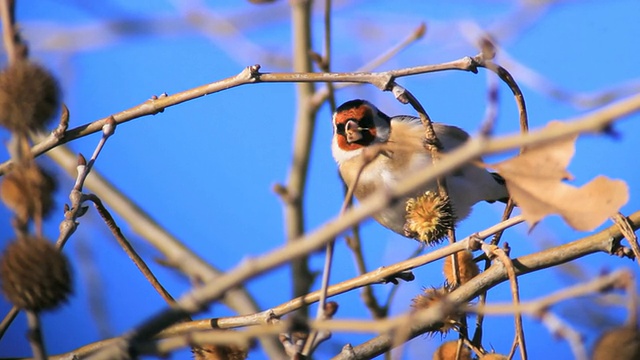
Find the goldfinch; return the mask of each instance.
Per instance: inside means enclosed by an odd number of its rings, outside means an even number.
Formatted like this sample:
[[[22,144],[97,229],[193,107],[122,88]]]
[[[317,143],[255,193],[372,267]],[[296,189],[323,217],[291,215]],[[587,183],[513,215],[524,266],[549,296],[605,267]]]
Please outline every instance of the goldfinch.
[[[349,187],[353,187],[355,182],[354,195],[360,201],[380,188],[392,188],[406,177],[419,170],[432,165],[431,155],[424,148],[424,128],[419,118],[411,116],[388,116],[366,100],[351,100],[338,107],[333,115],[333,127],[332,154],[338,166],[341,177]],[[459,221],[468,216],[473,205],[480,201],[503,201],[509,197],[504,182],[499,176],[473,164],[468,164],[446,177],[449,197],[453,212],[451,222]],[[380,224],[399,234],[424,241],[428,241],[415,231],[407,229],[407,202],[415,204],[415,199],[428,194],[434,195],[438,193],[436,182],[432,182],[390,207],[373,216]],[[463,144],[470,137],[465,131],[455,126],[433,123],[434,129],[445,153]],[[375,158],[366,165],[358,177],[360,170],[365,162],[363,152],[369,146],[380,146],[380,151]]]

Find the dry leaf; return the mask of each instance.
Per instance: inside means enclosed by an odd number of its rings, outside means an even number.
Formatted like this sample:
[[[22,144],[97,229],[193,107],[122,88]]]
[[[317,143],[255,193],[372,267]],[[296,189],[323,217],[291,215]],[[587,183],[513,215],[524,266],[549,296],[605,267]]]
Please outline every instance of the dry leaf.
[[[601,225],[608,218],[616,213],[629,199],[628,188],[625,182],[621,180],[613,180],[600,175],[580,188],[568,184],[562,181],[573,177],[565,170],[575,151],[575,143],[577,135],[569,138],[540,145],[528,147],[524,154],[497,164],[493,166],[505,180],[510,195],[521,209],[523,215],[529,224],[533,226],[544,217],[551,214],[559,214],[573,228],[580,231],[590,231]],[[559,122],[550,122],[546,128],[560,128],[567,125]]]

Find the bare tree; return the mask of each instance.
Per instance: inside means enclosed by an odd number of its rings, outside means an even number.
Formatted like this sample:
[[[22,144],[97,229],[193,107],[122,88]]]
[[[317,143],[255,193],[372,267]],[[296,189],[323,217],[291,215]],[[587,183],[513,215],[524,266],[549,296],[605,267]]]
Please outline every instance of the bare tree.
[[[123,16],[86,25],[55,26],[36,24],[23,34],[13,0],[3,0],[1,11],[7,64],[0,76],[0,124],[9,131],[8,156],[0,166],[2,200],[14,215],[5,221],[15,233],[3,252],[0,268],[3,291],[13,306],[0,325],[0,339],[21,310],[27,312],[32,357],[109,359],[151,355],[162,356],[189,348],[197,359],[239,359],[247,357],[253,345],[270,358],[306,358],[367,359],[386,354],[423,334],[449,334],[434,353],[434,359],[528,358],[527,347],[542,345],[527,337],[523,318],[542,322],[550,332],[568,343],[576,359],[637,358],[640,354],[637,314],[636,272],[620,267],[606,274],[586,277],[553,292],[536,294],[534,299],[521,300],[521,275],[577,264],[577,260],[598,253],[634,259],[640,254],[635,232],[640,226],[640,209],[624,216],[620,211],[630,198],[634,185],[600,175],[575,187],[567,168],[574,154],[577,137],[582,134],[615,135],[615,123],[640,111],[637,81],[593,94],[578,94],[562,88],[508,54],[500,45],[516,37],[553,10],[554,2],[523,2],[512,12],[486,26],[461,21],[459,47],[474,50],[463,57],[449,57],[454,51],[444,51],[436,61],[400,64],[397,55],[433,31],[443,49],[454,38],[436,26],[398,21],[395,27],[407,33],[400,37],[385,23],[356,23],[362,34],[347,34],[333,19],[348,2],[255,1],[235,14],[224,14],[206,6],[175,4],[176,15],[131,19]],[[136,198],[121,192],[95,166],[100,156],[127,123],[196,101],[206,95],[220,96],[228,91],[249,92],[253,87],[276,88],[276,83],[295,83],[294,115],[291,158],[285,182],[272,187],[282,203],[285,231],[283,245],[230,267],[217,266],[150,216]],[[252,65],[238,68],[238,74],[171,94],[162,93],[125,110],[71,128],[73,109],[63,104],[55,77],[30,54],[41,52],[80,53],[139,36],[157,37],[193,33],[208,37],[238,61]],[[376,144],[362,152],[354,182],[344,185],[342,205],[324,225],[314,228],[304,223],[311,209],[307,204],[310,163],[318,136],[323,106],[336,112],[336,95],[359,84],[381,91],[372,97],[398,100],[420,119],[424,128],[424,152],[429,154],[434,164],[403,179],[393,187],[378,189],[352,206],[352,194],[368,165],[381,157],[392,157],[399,144]],[[55,356],[48,355],[40,322],[40,313],[57,307],[69,298],[73,272],[63,250],[95,210],[114,238],[167,306],[148,316],[140,316],[126,333],[111,337],[105,329],[103,339]],[[450,151],[444,151],[426,102],[418,96],[412,79],[422,74],[452,72],[487,73],[485,115],[476,122],[480,131]],[[477,227],[472,234],[457,234],[452,221],[444,221],[449,204],[447,176],[468,165],[496,170],[509,191],[502,218]],[[425,243],[409,258],[371,271],[362,248],[359,223],[398,204],[406,211],[406,235]],[[626,321],[604,334],[591,351],[577,328],[554,309],[560,302],[589,296],[599,299],[587,306],[592,311],[611,304],[626,308]],[[506,243],[511,228],[524,222],[531,229],[549,215],[558,215],[581,236],[525,255],[511,256],[519,245]],[[574,106],[589,108],[589,112],[573,116],[531,131],[522,86]],[[365,47],[363,57],[373,59],[341,72],[347,62],[331,49],[345,34],[365,43],[373,38],[393,45],[373,57]],[[264,306],[262,294],[250,291],[246,283],[284,265],[290,265],[289,283],[274,285],[290,299],[280,304]],[[36,159],[45,155],[74,178],[62,220],[52,215],[55,179]],[[269,50],[245,34],[267,28],[277,21],[290,23],[292,54]],[[160,276],[128,233],[135,233],[162,256],[163,272],[183,275],[190,287],[176,298]],[[344,236],[359,273],[332,285],[330,278],[335,246]],[[494,331],[484,320],[499,314],[513,317],[513,336],[496,345],[485,337]],[[341,313],[336,295],[359,292],[370,317],[355,319]],[[389,312],[400,284],[413,281],[426,288],[397,314]],[[501,135],[498,130],[499,111],[508,101],[513,111],[507,118],[518,119],[519,134]],[[68,145],[97,132],[100,136],[89,157],[72,151]],[[413,273],[426,265],[443,260],[444,279],[422,278]],[[236,315],[202,319],[193,318],[215,304],[225,304]],[[101,314],[101,285],[92,289],[95,322],[108,322]],[[513,156],[492,165],[479,162],[480,156],[509,152]],[[508,283],[510,301],[490,301],[500,283]],[[194,204],[201,199],[187,199],[178,207],[192,212],[190,221],[200,221]],[[325,249],[321,278],[312,262],[312,254]],[[92,15],[100,12],[93,5],[77,3],[77,8]],[[63,110],[52,132],[47,130],[58,106]],[[437,183],[437,191],[414,195],[428,183]],[[262,120],[246,125],[246,132],[269,124]],[[351,334],[370,333],[368,341],[352,340]],[[267,106],[247,96],[244,106]],[[374,292],[375,285],[389,289],[386,297]],[[232,117],[215,121],[239,121],[242,114],[234,111]],[[47,224],[58,224],[59,233],[49,232]],[[342,339],[327,341],[336,333],[348,334]],[[317,314],[309,314],[308,307],[317,302]],[[408,17],[412,9],[398,9],[398,14]],[[339,349],[319,348],[321,344],[337,344]],[[511,96],[500,96],[500,89],[508,89]],[[100,232],[98,223],[87,231]],[[448,244],[435,247],[446,237]]]

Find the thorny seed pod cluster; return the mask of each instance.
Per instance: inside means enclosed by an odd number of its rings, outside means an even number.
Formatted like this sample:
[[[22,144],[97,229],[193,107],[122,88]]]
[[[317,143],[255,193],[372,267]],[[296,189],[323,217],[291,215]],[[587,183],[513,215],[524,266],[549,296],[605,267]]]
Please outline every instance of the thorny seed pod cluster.
[[[2,289],[6,297],[15,305],[23,309],[38,311],[56,308],[60,303],[64,302],[71,291],[71,278],[67,259],[55,246],[52,242],[40,237],[25,237],[12,242],[4,251],[0,260],[0,276],[2,280]]]
[[[415,310],[424,310],[440,304],[446,297],[451,290],[447,287],[442,287],[440,288],[426,288],[423,293],[414,298],[412,306]],[[459,325],[462,317],[466,315],[457,311],[453,311],[446,314],[441,321],[435,324],[432,330],[432,334],[438,333],[445,334]]]
[[[227,345],[207,345],[192,348],[192,352],[195,360],[215,360],[219,359],[236,360],[243,360],[247,358],[248,354],[248,348],[240,346],[236,344],[231,344]]]
[[[455,215],[450,203],[446,197],[444,198],[435,192],[431,191],[427,191],[423,195],[409,199],[406,203],[406,214],[405,233],[409,236],[429,245],[439,244],[447,235],[448,230],[452,228],[454,224]]]
[[[432,191],[428,191],[417,197],[409,199],[406,204],[406,216],[405,233],[428,245],[437,245],[447,236],[448,232],[454,225],[455,213],[447,199]],[[412,306],[416,310],[431,308],[445,301],[446,297],[452,289],[467,282],[480,273],[479,268],[473,258],[471,251],[463,250],[445,258],[443,267],[445,278],[445,285],[440,288],[427,288],[419,295],[414,298]],[[435,352],[434,359],[444,360],[449,359],[472,359],[472,354],[468,347],[462,346],[459,350],[457,341],[450,341],[442,344]],[[444,315],[442,320],[434,325],[431,333],[447,334],[450,330],[458,328],[465,314],[455,309]]]
[[[58,107],[59,101],[59,90],[57,82],[53,76],[43,67],[27,60],[19,60],[10,65],[0,73],[0,124],[14,133],[25,134],[32,131],[44,128],[52,118]]]
[[[9,151],[14,162],[13,168],[4,176],[0,185],[0,200],[14,213],[13,226],[17,236],[4,250],[0,258],[0,279],[2,291],[9,301],[20,308],[36,312],[54,308],[66,300],[71,290],[71,273],[67,259],[56,247],[53,243],[42,236],[42,219],[50,213],[53,206],[53,193],[56,187],[55,179],[37,164],[30,150],[29,134],[44,129],[59,107],[60,92],[56,79],[43,67],[24,58],[18,58],[11,62],[9,66],[0,72],[0,124],[11,132],[12,138],[9,144]],[[30,229],[30,224],[35,224],[35,230]]]

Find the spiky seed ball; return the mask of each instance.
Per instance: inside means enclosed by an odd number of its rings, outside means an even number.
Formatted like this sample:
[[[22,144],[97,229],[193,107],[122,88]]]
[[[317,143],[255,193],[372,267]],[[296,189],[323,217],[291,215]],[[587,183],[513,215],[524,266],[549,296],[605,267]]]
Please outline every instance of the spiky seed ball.
[[[473,260],[472,252],[465,250],[455,253],[457,264],[460,284],[456,284],[454,269],[452,265],[452,256],[447,256],[445,259],[443,269],[447,283],[455,286],[463,284],[467,282],[479,274],[479,267]]]
[[[69,265],[65,256],[49,241],[43,238],[35,237],[25,237],[12,242],[8,245],[0,259],[0,278],[2,291],[10,302],[19,307],[27,310],[40,311],[54,308],[66,300],[71,291],[71,277]]]
[[[625,360],[640,359],[640,332],[637,327],[623,326],[605,332],[597,341],[593,353],[593,360]]]
[[[447,231],[453,227],[455,216],[449,201],[445,198],[441,197],[436,193],[432,191],[428,191],[418,197],[409,199],[406,203],[406,213],[405,234],[430,245],[438,244],[446,237]]]
[[[412,307],[416,310],[428,309],[444,299],[448,295],[449,291],[446,287],[441,288],[428,288],[424,289],[423,293],[412,299]],[[460,322],[462,314],[458,312],[453,312],[455,313],[446,314],[446,316],[441,322],[434,324],[434,330],[430,333],[434,334],[437,332],[444,334],[448,333],[450,330],[455,328]]]
[[[60,93],[57,82],[48,70],[37,64],[27,61],[18,61],[0,72],[0,124],[13,132],[25,134],[30,130],[36,130],[45,127],[54,114],[59,104]]]
[[[248,350],[246,347],[242,347],[235,344],[231,344],[229,345],[204,345],[200,347],[195,347],[191,349],[195,360],[243,360],[247,358]]]
[[[460,356],[456,357],[457,353],[458,343],[457,339],[456,340],[448,341],[440,345],[436,351],[433,356],[433,360],[453,360],[457,359],[464,360],[471,360],[471,351],[467,347],[463,345],[461,349]]]
[[[32,161],[17,164],[14,169],[5,176],[0,187],[0,198],[5,204],[10,209],[15,213],[16,217],[22,224],[26,224],[29,220],[39,216],[44,217],[49,214],[53,206],[53,193],[56,188],[56,183],[54,178]]]

